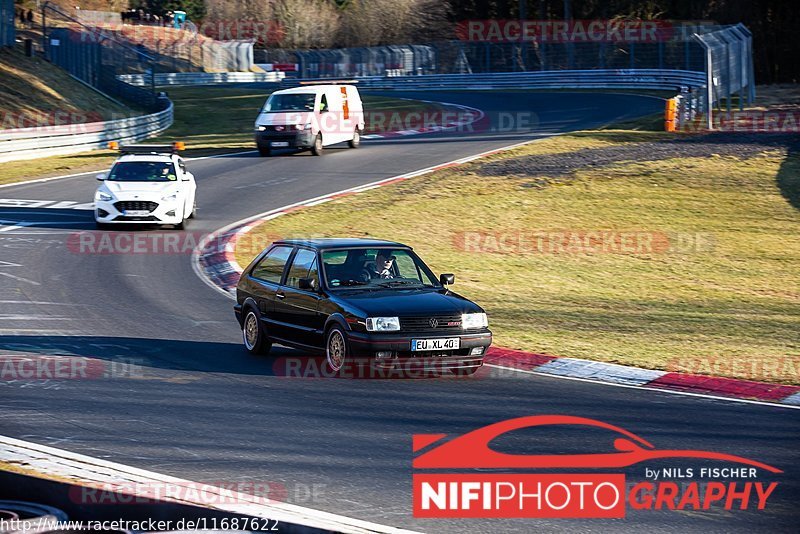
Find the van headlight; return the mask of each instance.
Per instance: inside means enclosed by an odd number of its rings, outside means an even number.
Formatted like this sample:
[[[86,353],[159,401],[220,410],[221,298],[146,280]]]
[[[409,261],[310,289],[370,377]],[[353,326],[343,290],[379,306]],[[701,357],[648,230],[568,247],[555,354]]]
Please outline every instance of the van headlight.
[[[174,202],[177,200],[178,194],[177,192],[173,192],[162,197],[161,200],[163,202]]]
[[[260,125],[256,127],[256,131],[264,131],[266,130],[266,126]]]
[[[488,319],[486,313],[470,313],[466,314],[462,314],[462,329],[473,329],[484,328],[488,327]]]
[[[95,200],[98,201],[109,201],[113,199],[112,195],[103,191],[97,191],[95,195]]]
[[[367,331],[373,331],[377,332],[386,331],[400,331],[399,317],[372,317],[366,319],[366,325]]]
[[[301,131],[309,129],[311,129],[312,125],[311,122],[309,122],[303,125],[299,124],[297,124],[295,125],[295,129]]]

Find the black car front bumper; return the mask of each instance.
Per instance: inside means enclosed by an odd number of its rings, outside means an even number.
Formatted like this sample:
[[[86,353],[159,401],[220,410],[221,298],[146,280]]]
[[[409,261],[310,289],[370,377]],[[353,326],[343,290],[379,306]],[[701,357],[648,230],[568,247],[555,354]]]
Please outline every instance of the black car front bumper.
[[[370,360],[374,366],[388,368],[399,368],[456,369],[468,369],[482,366],[485,354],[492,342],[492,335],[489,330],[472,333],[451,334],[411,333],[380,333],[348,332],[349,347],[352,357],[359,360]],[[454,350],[428,351],[420,351],[412,352],[411,347],[413,339],[432,339],[434,338],[459,338],[459,348]]]

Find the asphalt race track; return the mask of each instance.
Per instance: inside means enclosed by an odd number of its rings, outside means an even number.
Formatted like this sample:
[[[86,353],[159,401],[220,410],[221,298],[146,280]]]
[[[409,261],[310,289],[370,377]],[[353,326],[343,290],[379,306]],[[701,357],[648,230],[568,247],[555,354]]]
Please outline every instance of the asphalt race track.
[[[594,384],[486,368],[470,379],[443,378],[406,380],[287,378],[275,373],[275,358],[298,356],[289,349],[276,348],[274,357],[253,357],[244,352],[231,301],[194,275],[189,254],[83,254],[66,245],[70,233],[94,229],[90,208],[42,202],[43,207],[11,207],[5,199],[0,216],[0,354],[71,354],[113,361],[127,358],[142,365],[142,375],[109,379],[36,381],[0,381],[0,434],[23,439],[197,481],[278,483],[286,486],[290,501],[301,505],[386,524],[433,532],[503,532],[607,530],[662,532],[793,531],[797,525],[800,413],[796,410]],[[593,418],[623,427],[662,448],[712,450],[752,458],[785,470],[766,510],[686,512],[629,509],[625,520],[414,520],[411,514],[411,436],[416,433],[458,434],[511,417],[539,414],[567,414]],[[319,159],[305,153],[268,158],[248,154],[188,162],[198,181],[198,218],[187,227],[189,232],[206,233],[253,214],[321,195],[552,133],[599,126],[612,121],[661,111],[663,101],[630,95],[505,93],[392,94],[399,96],[437,99],[484,109],[493,120],[500,111],[535,111],[540,122],[534,131],[451,133],[366,142],[357,150],[331,148]],[[0,189],[0,198],[89,203],[97,183],[90,175]],[[580,445],[566,433],[549,433],[538,436],[536,446],[556,452]],[[502,444],[512,450],[532,441],[522,433]],[[643,466],[627,469],[630,481],[643,480]],[[664,467],[699,466],[697,462],[664,461]],[[308,489],[316,487],[317,496],[308,499]]]

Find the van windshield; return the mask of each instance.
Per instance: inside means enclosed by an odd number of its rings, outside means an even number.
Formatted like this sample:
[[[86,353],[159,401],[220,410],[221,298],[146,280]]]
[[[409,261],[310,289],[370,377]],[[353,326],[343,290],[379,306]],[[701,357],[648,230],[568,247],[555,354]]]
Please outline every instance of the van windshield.
[[[264,112],[302,111],[314,111],[315,94],[311,93],[294,93],[292,94],[275,94],[269,97],[263,109]]]

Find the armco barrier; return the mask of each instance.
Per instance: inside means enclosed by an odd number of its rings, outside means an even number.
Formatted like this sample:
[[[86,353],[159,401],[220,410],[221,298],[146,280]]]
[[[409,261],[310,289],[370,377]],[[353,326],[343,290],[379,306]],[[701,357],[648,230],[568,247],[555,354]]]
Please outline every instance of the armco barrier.
[[[179,72],[177,73],[156,73],[155,78],[155,85],[159,86],[170,85],[199,85],[233,83],[280,83],[286,75],[282,72],[222,72],[218,73],[198,72]],[[119,80],[135,86],[146,86],[151,84],[151,76],[143,74],[128,74],[118,76]]]
[[[673,91],[677,92],[686,87],[699,87],[705,85],[705,73],[697,71],[645,69],[596,69],[598,70],[547,71],[507,73],[455,74],[408,76],[377,76],[356,78],[359,88],[395,90],[445,90],[506,89],[510,88],[523,89],[644,89]],[[313,80],[285,79],[281,85],[286,87],[309,83]],[[322,83],[332,83],[333,78],[318,80]]]
[[[173,123],[173,104],[167,99],[162,99],[164,109],[152,114],[108,121],[56,126],[46,126],[18,129],[0,130],[0,162],[4,162],[75,153],[104,147],[111,140],[127,142],[138,141],[158,134],[166,130]]]

